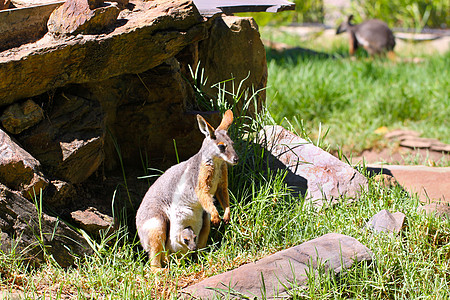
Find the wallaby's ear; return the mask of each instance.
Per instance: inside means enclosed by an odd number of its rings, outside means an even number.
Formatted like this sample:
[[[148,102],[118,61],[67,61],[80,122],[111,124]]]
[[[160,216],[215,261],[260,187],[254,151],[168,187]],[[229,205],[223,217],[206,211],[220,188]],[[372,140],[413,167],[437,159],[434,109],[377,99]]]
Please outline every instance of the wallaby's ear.
[[[231,110],[227,110],[224,114],[221,123],[217,128],[216,130],[228,130],[228,129],[231,125],[233,121],[233,114]]]
[[[353,22],[354,16],[352,14],[350,15],[349,16],[347,22],[349,25],[352,20]]]
[[[201,116],[197,114],[197,119],[200,131],[207,137],[212,138],[210,139],[215,139],[214,128]]]

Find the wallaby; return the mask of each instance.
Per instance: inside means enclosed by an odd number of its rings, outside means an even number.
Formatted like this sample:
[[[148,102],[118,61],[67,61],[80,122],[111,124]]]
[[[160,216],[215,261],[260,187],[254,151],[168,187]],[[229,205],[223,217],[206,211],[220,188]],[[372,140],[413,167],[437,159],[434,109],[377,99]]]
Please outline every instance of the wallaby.
[[[178,253],[185,254],[188,250],[193,251],[197,251],[197,236],[189,225],[180,232],[173,233],[172,236],[170,233],[167,237],[165,250],[166,250],[170,253]],[[173,236],[175,236],[176,240],[172,240]],[[177,228],[173,230],[177,230]]]
[[[197,237],[194,232],[190,226],[188,226],[180,233],[179,238],[181,242],[187,249],[188,250],[192,251],[196,251],[197,249],[197,245],[196,241]],[[184,253],[186,252],[186,249],[182,249],[178,250],[171,245],[170,246],[170,251],[176,252],[181,251]],[[167,240],[170,241],[170,239]]]
[[[197,236],[194,232],[192,228],[189,226],[180,231],[177,231],[181,228],[176,228],[172,229],[172,233],[167,235],[166,243],[165,244],[165,248],[162,249],[162,253],[160,255],[161,262],[165,260],[165,256],[164,249],[168,254],[175,253],[176,255],[185,254],[189,251],[197,251]]]
[[[352,24],[353,15],[350,15],[346,22],[341,23],[337,29],[336,34],[339,34],[344,32],[348,32],[350,45],[349,49],[350,55],[353,55],[360,44],[371,56],[378,55],[384,55],[387,51],[390,57],[394,57],[393,51],[395,44],[395,38],[391,30],[385,22],[377,19],[371,19],[359,24]]]
[[[233,121],[233,115],[231,110],[226,110],[220,125],[215,130],[202,116],[196,115],[200,131],[205,135],[200,151],[189,159],[171,167],[152,184],[143,199],[136,216],[136,224],[139,237],[144,250],[148,252],[149,258],[152,266],[161,267],[161,253],[167,240],[170,239],[173,248],[177,248],[177,235],[189,226],[197,237],[198,235],[197,248],[205,248],[210,230],[210,221],[217,227],[220,223],[220,217],[214,203],[214,195],[224,210],[223,221],[228,224],[230,217],[227,164],[234,165],[238,163],[238,157],[233,147],[233,142],[230,138],[227,131]]]

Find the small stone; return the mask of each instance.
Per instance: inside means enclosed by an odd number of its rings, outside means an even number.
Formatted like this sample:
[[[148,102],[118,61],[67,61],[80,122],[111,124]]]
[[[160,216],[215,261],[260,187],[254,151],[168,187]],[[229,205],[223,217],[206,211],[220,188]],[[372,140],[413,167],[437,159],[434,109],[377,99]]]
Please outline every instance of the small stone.
[[[407,138],[418,137],[420,136],[420,133],[415,131],[407,130],[393,130],[385,135],[385,138],[395,140],[402,140]]]
[[[16,103],[9,106],[4,112],[0,118],[2,124],[7,131],[14,134],[18,134],[27,129],[37,124],[44,118],[44,114],[42,108],[30,99],[21,104]]]
[[[94,207],[90,207],[85,210],[78,210],[71,213],[71,215],[75,222],[80,225],[80,228],[91,234],[95,236],[99,236],[99,232],[102,230],[108,230],[113,228],[113,218],[100,212]]]
[[[49,184],[48,180],[38,173],[34,173],[33,178],[28,184],[24,184],[22,188],[21,187],[21,192],[24,197],[30,200],[37,199],[39,199],[40,195],[40,193],[44,191],[47,187]]]
[[[387,210],[382,210],[375,215],[367,222],[367,226],[376,232],[393,233],[399,233],[403,226],[405,218],[405,214],[400,212],[396,212],[392,214]]]
[[[431,214],[437,216],[435,217],[440,217],[449,219],[450,217],[450,206],[448,205],[435,203],[431,203],[426,205],[419,208],[419,211],[423,211],[427,214]]]
[[[400,146],[411,148],[413,149],[418,148],[431,148],[431,146],[435,143],[439,143],[439,141],[435,139],[421,138],[416,137],[414,138],[409,138],[405,139],[400,142]]]

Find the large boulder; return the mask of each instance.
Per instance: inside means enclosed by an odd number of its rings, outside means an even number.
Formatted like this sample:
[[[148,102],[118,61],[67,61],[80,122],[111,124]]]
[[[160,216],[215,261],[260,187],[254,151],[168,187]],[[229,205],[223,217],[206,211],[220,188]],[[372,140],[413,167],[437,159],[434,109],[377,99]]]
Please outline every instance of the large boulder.
[[[50,254],[61,266],[66,267],[72,265],[75,260],[75,256],[82,257],[93,253],[86,240],[62,221],[45,213],[42,209],[41,203],[38,201],[34,204],[17,193],[0,184],[0,249],[7,253],[15,250],[16,255],[33,264],[39,264]]]
[[[260,91],[257,100],[261,101],[265,100],[265,89],[267,81],[267,67],[265,49],[260,37],[257,25],[253,18],[247,17],[225,16],[219,16],[210,20],[212,24],[209,33],[209,38],[205,40],[200,41],[198,47],[199,55],[198,53],[200,67],[205,69],[205,78],[209,79],[203,91],[211,95],[217,95],[218,89],[211,86],[220,82],[228,81],[220,87],[238,94],[237,88],[242,81],[242,85],[239,94],[247,90],[251,93],[254,91]],[[245,103],[239,103],[240,108]],[[233,83],[235,89],[233,92]],[[233,79],[234,83],[229,79]]]
[[[99,208],[107,203],[109,210],[113,191],[124,177],[115,177],[124,167],[128,176],[127,195],[132,195],[131,203],[144,194],[132,189],[132,181],[147,170],[148,166],[163,169],[194,154],[200,148],[203,137],[197,128],[196,114],[203,114],[213,126],[218,125],[219,115],[218,111],[204,113],[187,69],[203,61],[207,63],[211,84],[237,75],[237,82],[247,77],[249,70],[251,75],[245,82],[244,87],[264,88],[267,76],[264,51],[256,25],[252,19],[216,16],[210,19],[204,18],[190,0],[175,0],[132,1],[129,5],[127,0],[117,0],[122,10],[115,21],[115,16],[108,21],[100,20],[100,28],[96,27],[93,11],[111,5],[101,0],[69,0],[56,11],[48,23],[51,31],[38,41],[26,44],[21,42],[6,46],[0,50],[0,113],[15,111],[18,105],[31,98],[43,111],[44,119],[29,123],[24,116],[8,118],[11,124],[23,122],[18,130],[10,128],[21,147],[36,159],[51,183],[43,195],[43,201],[62,217],[74,220],[73,211],[85,211],[89,205],[108,215],[109,211]],[[234,50],[222,48],[218,53],[216,43],[232,45]],[[11,189],[22,191],[18,183],[11,184],[5,181]],[[225,58],[234,51],[246,52],[231,58]],[[199,43],[220,35],[220,41]],[[16,40],[21,37],[12,35]]]
[[[1,183],[14,190],[21,192],[22,195],[30,199],[46,188],[48,184],[48,180],[44,177],[40,170],[40,162],[23,149],[7,135],[4,131],[0,129],[0,183]]]
[[[100,165],[104,159],[103,148],[104,139],[103,118],[101,108],[98,102],[67,94],[62,93],[53,99],[52,107],[48,108],[47,113],[47,118],[35,127],[22,133],[17,138],[26,149],[43,164],[46,173],[58,178],[66,180],[72,183],[80,183],[89,177]]]
[[[83,182],[92,174],[102,161],[103,152],[105,170],[109,171],[120,167],[119,156],[126,167],[141,167],[148,162],[146,156],[155,167],[164,168],[176,162],[178,153],[180,159],[184,159],[195,153],[201,145],[202,135],[197,131],[195,115],[205,108],[200,105],[189,77],[188,67],[199,65],[205,68],[211,84],[234,77],[236,81],[246,79],[241,91],[247,88],[261,89],[265,87],[267,76],[265,54],[256,23],[250,18],[219,16],[208,19],[202,17],[192,2],[183,0],[157,0],[153,1],[135,1],[120,13],[117,21],[102,34],[55,35],[50,33],[37,42],[2,52],[0,58],[0,99],[0,107],[30,97],[42,105],[48,118],[37,125],[22,132],[17,138],[32,155],[36,157],[53,177],[72,183]],[[100,104],[102,116],[102,133],[80,138],[80,127],[74,121],[96,102]],[[63,103],[62,94],[72,99],[66,103],[69,109],[83,97],[85,104],[65,117],[68,121],[55,120],[53,104]],[[73,10],[75,20],[81,15],[79,9],[90,10],[87,0],[70,0],[54,12]],[[94,116],[92,123],[97,126],[100,120]],[[69,19],[61,16],[59,22],[65,22]],[[263,91],[258,100],[265,99]],[[97,1],[89,1],[95,7]],[[217,118],[212,114],[213,124]],[[70,114],[78,115],[71,119]],[[218,91],[210,89],[211,94]]]
[[[269,157],[269,163],[273,169],[279,169],[288,171],[285,179],[287,184],[296,189],[303,194],[306,194],[306,199],[312,201],[319,206],[325,203],[330,203],[335,202],[339,197],[356,198],[363,189],[367,189],[368,182],[365,177],[351,166],[341,161],[332,155],[280,126],[266,126],[259,134],[259,141],[266,150]]]
[[[180,72],[180,66],[176,59],[172,58],[155,68],[139,74],[128,74],[108,79],[104,81],[83,85],[83,89],[77,89],[88,91],[87,96],[100,102],[104,115],[105,126],[108,130],[107,136],[104,147],[105,155],[105,170],[111,170],[119,167],[117,158],[119,153],[127,166],[141,169],[146,157],[153,165],[157,163],[161,166],[161,161],[166,167],[176,162],[176,150],[183,160],[199,150],[203,136],[197,128],[195,105],[192,101],[194,97],[192,88]],[[116,148],[118,144],[120,148],[120,154]]]

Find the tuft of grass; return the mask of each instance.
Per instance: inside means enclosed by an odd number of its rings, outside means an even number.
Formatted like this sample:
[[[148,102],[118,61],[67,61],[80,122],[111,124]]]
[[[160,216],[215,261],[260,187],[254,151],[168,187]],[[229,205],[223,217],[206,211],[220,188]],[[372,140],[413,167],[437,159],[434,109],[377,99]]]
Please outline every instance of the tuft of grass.
[[[450,22],[448,15],[450,8],[450,3],[445,0],[424,0],[420,1],[404,0],[357,0],[353,2],[349,13],[353,13],[358,21],[373,18],[377,18],[383,20],[392,27],[414,28],[418,33],[426,27],[442,29],[450,27]]]
[[[343,153],[358,152],[376,146],[383,136],[377,134],[376,129],[385,126],[390,129],[407,128],[418,131],[425,137],[436,138],[445,143],[450,143],[450,126],[448,116],[450,112],[450,78],[447,66],[450,62],[450,54],[425,57],[422,63],[393,62],[380,59],[359,59],[355,60],[326,58],[322,56],[300,54],[285,56],[268,51],[268,81],[267,96],[269,109],[277,123],[281,123],[284,119],[293,120],[303,120],[303,126],[310,129],[308,133],[315,140],[319,134],[317,129],[320,123],[322,128],[329,129],[327,141],[331,150],[336,151],[342,147]],[[294,127],[300,130],[300,126],[294,123]]]
[[[101,242],[90,241],[96,250],[94,256],[78,258],[74,267],[63,269],[50,262],[37,269],[27,268],[12,254],[6,254],[0,251],[0,288],[4,290],[12,287],[24,291],[24,299],[176,299],[180,290],[205,278],[236,268],[241,265],[331,232],[342,233],[356,238],[374,252],[374,263],[355,265],[346,270],[345,275],[338,277],[322,270],[315,276],[310,271],[306,290],[292,283],[291,297],[295,299],[321,299],[336,298],[379,299],[450,298],[450,220],[426,216],[418,211],[419,202],[417,197],[409,195],[398,186],[387,188],[368,176],[364,168],[360,169],[369,179],[369,187],[356,202],[348,202],[343,199],[333,206],[315,207],[284,183],[285,172],[274,172],[268,169],[263,150],[257,144],[257,133],[265,126],[276,122],[269,111],[261,107],[261,113],[251,118],[235,112],[235,122],[229,130],[240,158],[240,163],[229,170],[231,221],[229,225],[213,228],[207,248],[199,252],[197,259],[170,257],[167,269],[159,271],[151,270],[146,256],[138,246],[138,242],[128,230],[120,230],[112,235],[104,235]],[[406,213],[406,226],[399,235],[374,235],[364,225],[376,213],[383,209]],[[239,93],[236,98],[240,101],[254,101],[251,93]],[[307,125],[299,131],[305,133]]]

